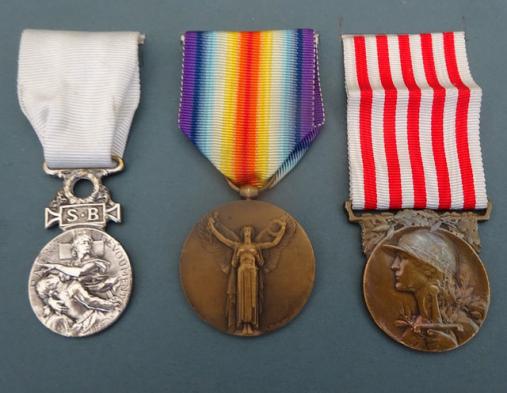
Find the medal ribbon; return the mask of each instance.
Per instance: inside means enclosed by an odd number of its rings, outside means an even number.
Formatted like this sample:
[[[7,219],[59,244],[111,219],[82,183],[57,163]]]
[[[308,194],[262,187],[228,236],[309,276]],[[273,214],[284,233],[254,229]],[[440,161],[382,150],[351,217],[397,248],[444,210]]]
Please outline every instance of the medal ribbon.
[[[117,32],[103,33],[33,30],[25,30],[22,35],[20,47],[18,77],[18,97],[21,108],[35,130],[44,150],[44,157],[49,168],[74,168],[111,167],[115,165],[112,159],[113,155],[122,157],[126,144],[132,120],[139,102],[140,94],[138,47],[144,37],[136,32]]]
[[[360,35],[343,37],[346,84],[348,103],[347,115],[350,176],[350,193],[354,209],[389,209],[412,208],[452,209],[481,209],[487,207],[487,199],[479,136],[479,120],[482,91],[472,78],[467,61],[464,32],[448,32],[407,35]]]
[[[252,32],[185,32],[179,122],[180,129],[214,165],[221,172],[237,186],[248,185],[259,187],[276,184],[297,164],[318,134],[324,122],[324,116],[318,71],[317,34],[311,29]]]

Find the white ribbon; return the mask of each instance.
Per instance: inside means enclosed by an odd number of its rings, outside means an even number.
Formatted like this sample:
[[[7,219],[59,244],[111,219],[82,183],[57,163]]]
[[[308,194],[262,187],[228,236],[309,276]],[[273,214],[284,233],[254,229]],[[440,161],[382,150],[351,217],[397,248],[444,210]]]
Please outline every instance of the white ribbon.
[[[18,81],[18,97],[21,108],[35,130],[44,150],[45,161],[50,168],[74,168],[111,167],[115,165],[112,159],[113,155],[122,157],[126,144],[132,120],[139,102],[140,93],[138,45],[143,42],[144,36],[137,32],[82,32],[35,30],[25,30],[22,35],[19,56]]]

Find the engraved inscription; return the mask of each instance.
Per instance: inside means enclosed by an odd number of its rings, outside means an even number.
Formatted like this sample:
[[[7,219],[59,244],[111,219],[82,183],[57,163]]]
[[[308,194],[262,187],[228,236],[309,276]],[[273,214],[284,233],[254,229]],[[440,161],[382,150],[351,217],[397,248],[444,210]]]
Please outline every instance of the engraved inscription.
[[[45,224],[47,228],[58,223],[60,228],[64,230],[83,225],[99,228],[104,228],[108,220],[115,222],[121,222],[121,214],[120,205],[112,200],[109,190],[101,182],[101,177],[122,169],[122,162],[117,168],[109,169],[79,169],[57,170],[50,170],[46,168],[47,173],[54,174],[62,178],[64,182],[62,189],[59,190],[54,198],[45,210]],[[84,179],[91,182],[93,186],[93,190],[89,196],[81,198],[77,196],[73,193],[73,189],[76,182]]]
[[[106,222],[105,215],[105,204],[84,204],[80,205],[70,205],[61,207],[60,212],[60,225],[63,227],[72,225],[87,224],[104,226]]]

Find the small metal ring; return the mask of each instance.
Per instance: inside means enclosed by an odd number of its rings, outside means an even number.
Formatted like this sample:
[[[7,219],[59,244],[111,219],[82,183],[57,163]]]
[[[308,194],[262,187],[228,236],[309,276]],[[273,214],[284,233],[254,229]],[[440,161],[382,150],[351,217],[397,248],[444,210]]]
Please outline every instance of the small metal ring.
[[[100,178],[89,172],[76,172],[71,175],[64,178],[64,187],[63,189],[66,196],[74,203],[91,203],[96,200],[96,198],[100,190],[101,183]],[[93,185],[93,189],[90,195],[86,197],[82,198],[78,196],[74,193],[74,188],[76,183],[81,180],[87,180]]]
[[[256,195],[250,196],[250,197],[247,195],[242,193],[242,188],[235,184],[232,180],[227,177],[225,177],[227,184],[235,191],[239,193],[243,197],[248,198],[246,199],[254,198],[258,195],[257,194],[261,192],[271,187],[274,182],[275,177],[273,176],[261,187],[249,186],[254,188],[258,191]]]
[[[71,203],[93,203],[97,198],[101,190],[102,185],[101,178],[104,176],[113,174],[122,171],[125,167],[123,159],[118,156],[113,156],[112,159],[116,164],[113,168],[74,168],[52,169],[48,167],[45,161],[42,167],[47,174],[56,176],[63,179],[63,187],[62,191]],[[88,197],[82,198],[75,195],[73,191],[75,184],[82,179],[90,181],[93,185],[93,191]]]
[[[274,181],[274,176],[273,176],[261,187],[255,187],[259,190],[257,191],[263,191],[271,187]],[[239,191],[241,187],[240,187],[233,182],[232,180],[227,177],[225,177],[226,180],[229,186],[235,191],[239,192]]]
[[[124,170],[125,166],[124,160],[121,157],[114,155],[112,156],[112,160],[116,162],[116,166],[112,168],[104,168],[104,169],[107,173],[109,175],[120,172]]]

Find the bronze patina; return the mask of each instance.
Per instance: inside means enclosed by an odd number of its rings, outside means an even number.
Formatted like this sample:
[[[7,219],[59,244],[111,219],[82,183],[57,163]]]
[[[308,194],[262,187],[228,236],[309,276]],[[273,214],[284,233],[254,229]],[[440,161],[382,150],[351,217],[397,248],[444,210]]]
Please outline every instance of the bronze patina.
[[[451,350],[469,341],[478,331],[485,319],[490,301],[490,290],[487,274],[478,255],[480,245],[477,222],[489,218],[491,207],[483,215],[472,212],[438,212],[430,210],[402,210],[396,213],[366,213],[357,217],[347,203],[346,207],[350,220],[361,223],[363,239],[363,249],[368,258],[363,279],[363,288],[366,305],[376,324],[393,339],[410,348],[423,351],[436,352]]]
[[[312,290],[315,273],[315,262],[312,246],[302,227],[285,211],[268,203],[250,200],[232,202],[221,206],[204,216],[195,226],[184,244],[180,262],[180,275],[183,288],[189,302],[202,319],[221,331],[237,336],[257,336],[277,329],[285,325],[301,311]]]

